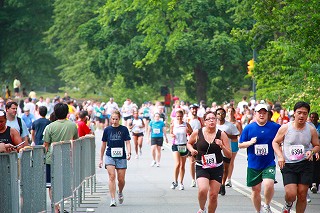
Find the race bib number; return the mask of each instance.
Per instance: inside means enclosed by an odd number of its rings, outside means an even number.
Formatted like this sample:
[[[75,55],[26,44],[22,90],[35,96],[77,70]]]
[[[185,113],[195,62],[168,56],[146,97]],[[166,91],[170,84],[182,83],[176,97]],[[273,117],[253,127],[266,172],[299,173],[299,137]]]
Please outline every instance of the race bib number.
[[[216,156],[215,154],[206,154],[208,155],[203,155],[202,158],[202,166],[204,169],[209,168],[215,168],[217,167]]]
[[[290,160],[299,160],[303,159],[305,154],[304,147],[303,145],[291,145],[289,148],[290,156]]]
[[[188,150],[187,149],[186,145],[178,145],[177,148],[179,153],[184,153]]]
[[[255,153],[257,156],[261,156],[269,154],[268,153],[268,144],[257,144],[254,146],[255,152]]]
[[[157,129],[153,129],[153,133],[156,134],[160,134],[160,129],[156,128]]]
[[[115,147],[117,148],[111,148],[111,157],[122,157],[123,155],[123,148],[119,147]]]
[[[100,117],[101,115],[100,111],[99,113],[98,111],[96,114],[96,117]]]

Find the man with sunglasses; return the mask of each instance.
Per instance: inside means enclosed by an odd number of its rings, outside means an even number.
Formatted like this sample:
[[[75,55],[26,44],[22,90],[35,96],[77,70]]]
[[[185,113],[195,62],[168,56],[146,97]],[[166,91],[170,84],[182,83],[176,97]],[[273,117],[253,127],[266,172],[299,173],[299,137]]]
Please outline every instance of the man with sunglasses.
[[[239,148],[247,148],[247,159],[248,163],[247,172],[247,186],[252,188],[252,201],[254,205],[256,212],[261,212],[261,196],[262,182],[264,186],[264,191],[265,203],[264,207],[263,212],[267,213],[271,213],[270,203],[274,194],[274,185],[276,169],[275,166],[275,158],[274,151],[272,147],[272,142],[277,133],[277,132],[280,127],[280,125],[274,122],[268,121],[268,106],[264,104],[258,104],[255,108],[255,119],[256,121],[249,124],[244,128],[241,134],[239,141]]]
[[[225,132],[226,133],[228,137],[229,143],[230,145],[232,140],[236,140],[238,136],[240,133],[234,124],[233,124],[225,119],[226,115],[226,110],[220,107],[216,110],[217,124],[217,129],[218,129]],[[223,156],[224,172],[223,171],[222,183],[220,187],[220,190],[219,195],[220,193],[223,197],[224,196],[226,192],[225,189],[225,185],[228,174],[228,169],[230,164],[231,158],[226,158],[228,157]]]

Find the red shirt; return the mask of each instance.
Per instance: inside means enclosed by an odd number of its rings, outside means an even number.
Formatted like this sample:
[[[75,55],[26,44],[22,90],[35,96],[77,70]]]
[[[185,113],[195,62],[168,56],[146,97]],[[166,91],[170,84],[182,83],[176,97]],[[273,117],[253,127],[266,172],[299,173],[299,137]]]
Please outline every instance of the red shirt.
[[[85,136],[85,135],[90,133],[91,131],[89,127],[87,126],[85,122],[80,120],[81,121],[77,121],[78,131],[79,138],[80,137]]]

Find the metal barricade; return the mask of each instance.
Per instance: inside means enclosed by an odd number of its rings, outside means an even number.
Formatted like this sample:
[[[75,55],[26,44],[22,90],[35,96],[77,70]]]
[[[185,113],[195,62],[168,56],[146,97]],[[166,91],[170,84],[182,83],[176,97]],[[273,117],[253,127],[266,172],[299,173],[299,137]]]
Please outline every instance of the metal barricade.
[[[18,173],[18,165],[17,167],[18,158],[17,153],[13,152],[14,153],[0,153],[0,188],[0,212],[12,213],[16,213],[19,212],[19,196]]]
[[[20,163],[20,175],[21,203],[21,213],[37,212],[41,212],[46,211],[46,187],[45,154],[43,146],[36,146],[34,147],[26,148],[21,152]]]
[[[8,153],[0,153],[0,212],[12,213],[43,212],[47,211],[46,180],[46,175],[45,154],[43,146],[35,146],[22,149],[20,160],[16,152]],[[80,205],[85,198],[86,191],[85,188],[90,186],[90,193],[95,192],[95,140],[94,136],[86,136],[77,140],[54,143],[52,145],[51,183],[52,194],[51,209],[54,213],[55,205],[60,204],[60,211],[64,212],[64,201],[71,198],[70,207],[72,213],[75,208]],[[20,181],[19,178],[19,173],[20,171]]]

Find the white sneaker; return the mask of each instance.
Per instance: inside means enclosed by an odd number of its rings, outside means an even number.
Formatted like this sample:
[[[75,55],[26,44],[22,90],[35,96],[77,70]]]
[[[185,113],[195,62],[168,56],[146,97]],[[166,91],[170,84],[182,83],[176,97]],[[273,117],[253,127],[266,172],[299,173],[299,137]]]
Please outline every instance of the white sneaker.
[[[307,202],[308,203],[312,202],[311,201],[311,198],[308,192],[307,194],[307,198],[306,196]]]
[[[225,186],[230,187],[232,187],[232,184],[230,179],[229,178],[226,182]]]
[[[124,200],[124,198],[123,193],[118,193],[118,196],[119,204],[122,204]]]
[[[160,163],[158,161],[156,164],[156,167],[160,167]]]
[[[179,186],[179,190],[184,190],[184,185],[181,183]]]
[[[153,160],[150,165],[152,167],[154,167],[156,165],[156,161]]]
[[[142,156],[142,150],[140,150],[139,155]]]
[[[169,188],[174,189],[178,186],[178,183],[176,182],[172,182],[171,187]]]
[[[199,213],[206,213],[206,212],[205,208],[204,210],[200,209],[196,212]]]
[[[272,213],[270,206],[271,205],[264,205],[263,208],[263,212],[266,213]]]
[[[117,206],[116,202],[114,198],[112,198],[110,202],[110,207],[116,207]]]
[[[136,154],[135,159],[138,159],[140,157],[137,155]]]
[[[196,181],[194,180],[192,180],[190,187],[196,187]]]

